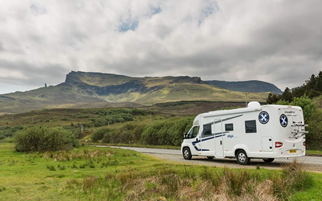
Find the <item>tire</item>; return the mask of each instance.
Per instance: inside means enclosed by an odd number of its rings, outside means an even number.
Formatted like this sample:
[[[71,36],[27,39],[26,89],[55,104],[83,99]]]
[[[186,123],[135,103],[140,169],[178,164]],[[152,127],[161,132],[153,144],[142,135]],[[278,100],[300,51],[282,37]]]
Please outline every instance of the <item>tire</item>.
[[[214,156],[208,156],[206,157],[210,160],[214,159]]]
[[[192,157],[190,149],[186,147],[186,148],[183,149],[183,158],[186,160],[191,160]]]
[[[248,165],[250,162],[250,158],[249,158],[244,150],[239,150],[236,155],[237,162],[242,165]]]
[[[269,163],[273,162],[274,160],[274,158],[266,158],[268,159],[263,159],[264,162]]]

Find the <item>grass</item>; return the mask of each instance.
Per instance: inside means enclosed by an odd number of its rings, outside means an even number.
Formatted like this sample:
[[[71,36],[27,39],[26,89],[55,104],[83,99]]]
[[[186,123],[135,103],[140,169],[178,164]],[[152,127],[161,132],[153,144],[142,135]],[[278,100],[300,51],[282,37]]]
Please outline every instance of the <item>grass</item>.
[[[129,147],[133,147],[150,148],[167,149],[174,149],[179,150],[182,148],[179,146],[161,145],[150,145],[134,144],[129,144],[115,143],[117,144],[111,143],[86,143],[86,145],[101,145],[112,146]]]
[[[0,200],[7,200],[213,200],[217,199],[240,200],[276,200],[280,199],[301,200],[318,200],[322,195],[322,175],[315,173],[306,173],[301,170],[299,164],[293,164],[282,171],[261,169],[239,169],[234,170],[225,168],[183,165],[176,163],[168,163],[133,151],[109,148],[83,147],[66,152],[65,151],[38,153],[19,153],[14,151],[13,144],[5,143],[0,143]],[[304,185],[296,185],[298,183]]]
[[[322,156],[322,151],[320,150],[306,150],[306,155],[311,156]]]

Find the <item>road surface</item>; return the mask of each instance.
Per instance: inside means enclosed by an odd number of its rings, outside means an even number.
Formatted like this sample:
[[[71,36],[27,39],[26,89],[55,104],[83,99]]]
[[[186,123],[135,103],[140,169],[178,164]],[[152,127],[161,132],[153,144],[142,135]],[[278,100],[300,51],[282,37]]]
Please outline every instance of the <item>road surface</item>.
[[[294,158],[284,159],[276,159],[271,163],[266,163],[260,159],[251,159],[250,165],[244,166],[239,165],[235,159],[217,159],[209,160],[205,157],[193,156],[192,160],[184,160],[180,150],[168,149],[145,148],[131,147],[124,147],[110,146],[112,147],[132,150],[143,153],[159,158],[169,161],[188,164],[194,164],[212,166],[222,167],[237,168],[255,168],[258,166],[269,169],[280,169],[285,164],[293,162]],[[296,157],[297,162],[303,163],[305,170],[312,171],[322,172],[322,157],[306,156],[301,157]]]

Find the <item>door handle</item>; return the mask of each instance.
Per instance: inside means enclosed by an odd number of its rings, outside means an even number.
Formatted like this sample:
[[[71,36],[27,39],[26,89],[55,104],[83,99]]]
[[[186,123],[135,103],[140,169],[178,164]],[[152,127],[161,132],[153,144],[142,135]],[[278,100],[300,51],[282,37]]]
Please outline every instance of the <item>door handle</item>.
[[[220,141],[220,145],[222,145],[222,141]]]

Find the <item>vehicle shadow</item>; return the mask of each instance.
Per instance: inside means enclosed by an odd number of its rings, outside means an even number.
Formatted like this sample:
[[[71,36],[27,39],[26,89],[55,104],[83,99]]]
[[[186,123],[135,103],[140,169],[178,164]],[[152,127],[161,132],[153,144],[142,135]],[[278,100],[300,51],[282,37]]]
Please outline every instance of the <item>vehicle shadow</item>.
[[[251,160],[249,165],[244,166],[237,163],[236,159],[209,159],[202,157],[194,157],[193,156],[192,161],[196,161],[204,163],[209,163],[209,165],[212,165],[217,166],[215,165],[224,166],[232,166],[247,167],[251,166],[258,167],[256,166],[263,167],[276,168],[280,168],[288,164],[293,161],[274,161],[270,163],[265,162],[261,159],[253,159]]]

